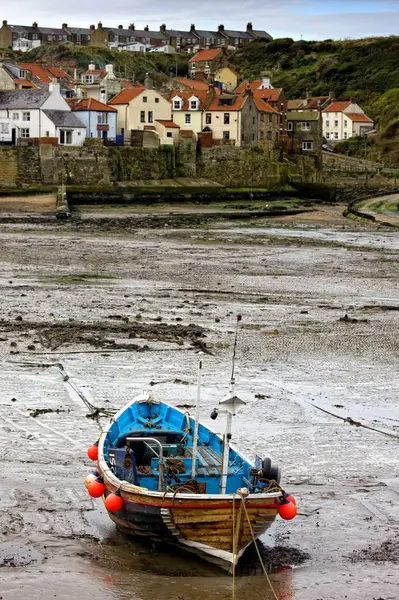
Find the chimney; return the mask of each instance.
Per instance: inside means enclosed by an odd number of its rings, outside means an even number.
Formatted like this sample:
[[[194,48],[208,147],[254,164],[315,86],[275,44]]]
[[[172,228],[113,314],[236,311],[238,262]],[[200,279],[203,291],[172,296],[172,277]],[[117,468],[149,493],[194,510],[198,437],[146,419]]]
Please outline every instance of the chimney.
[[[3,20],[2,24],[4,28],[5,27],[6,27],[8,23],[7,20]]]
[[[166,25],[164,24],[163,23],[160,27],[160,32],[165,33],[166,31]]]
[[[38,23],[36,22],[35,21],[32,25],[33,28],[38,28]]]
[[[52,93],[56,93],[60,94],[60,84],[57,82],[50,82],[49,85],[49,91],[52,95]]]
[[[66,30],[67,28],[68,30],[68,25],[67,23],[63,23],[62,25],[62,29]]]
[[[253,30],[253,26],[252,22],[249,22],[247,25],[247,32],[251,33]]]
[[[102,29],[102,22],[98,22],[98,29]]]
[[[133,31],[135,30],[135,26],[134,23],[132,23],[129,25],[129,29]]]
[[[144,89],[147,90],[152,90],[153,88],[153,82],[149,75],[149,73],[146,73],[146,75],[144,83]]]
[[[113,64],[107,64],[106,63],[105,68],[106,73],[113,73],[114,69]]]
[[[218,28],[218,32],[224,32],[224,25],[222,24],[220,24]]]
[[[195,24],[191,24],[190,29],[190,33],[195,33]]]
[[[95,25],[93,24],[94,25],[90,25],[90,29],[91,31],[95,31]]]
[[[91,71],[95,70],[95,64],[91,63],[88,66],[88,70]]]
[[[350,99],[350,103],[352,104],[356,104],[356,98],[352,97]]]
[[[332,90],[330,90],[329,95],[329,100],[334,101],[335,101],[335,92]]]
[[[118,25],[118,29],[123,30],[123,25]]]
[[[245,96],[253,96],[253,93],[249,83],[248,83],[246,87],[244,92]]]
[[[144,28],[144,31],[148,32],[149,31],[149,27],[147,24]]]

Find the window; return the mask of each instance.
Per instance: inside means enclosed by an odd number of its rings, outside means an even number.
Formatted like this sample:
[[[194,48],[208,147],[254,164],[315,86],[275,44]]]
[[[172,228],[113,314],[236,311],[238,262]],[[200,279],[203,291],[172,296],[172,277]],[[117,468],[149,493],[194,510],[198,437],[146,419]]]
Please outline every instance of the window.
[[[166,137],[168,138],[172,138],[173,137],[172,132],[167,132]]]
[[[334,139],[338,139],[338,132],[335,132],[334,135]]]
[[[310,122],[302,122],[301,126],[302,130],[310,130]]]
[[[46,137],[50,137],[50,132],[48,131],[46,131]]]
[[[326,138],[327,140],[330,139],[330,133],[327,132],[326,134]]]
[[[19,113],[13,113],[13,120],[19,120]]]
[[[224,113],[224,124],[230,124],[230,113]]]
[[[339,125],[339,124],[338,120],[335,120],[334,123],[334,127],[338,127]]]
[[[224,131],[223,134],[223,139],[225,140],[229,140],[230,138],[230,132],[228,131]]]
[[[30,116],[30,112],[28,110],[27,112],[23,112],[22,115],[22,120],[25,121],[29,121],[31,120]]]
[[[293,131],[293,124],[292,122],[288,122],[288,126],[287,127],[288,131]]]
[[[348,135],[347,132],[344,132],[344,139],[347,139]]]
[[[210,113],[206,113],[206,124],[208,125],[212,123],[212,114]]]
[[[313,150],[313,141],[303,141],[302,146],[302,150],[305,151],[309,151]]]
[[[141,111],[140,114],[140,121],[141,123],[145,123],[145,111]]]
[[[192,100],[191,102],[190,100],[190,109],[192,110],[196,110],[197,108],[197,102],[196,100]]]
[[[100,124],[107,124],[108,122],[108,113],[106,112],[101,112],[97,113],[97,123]]]
[[[263,140],[264,139],[264,135],[263,131],[260,131],[259,138],[261,140]]]
[[[180,110],[181,108],[181,100],[174,100],[173,103],[173,109],[176,110]]]
[[[253,124],[255,124],[255,120],[256,120],[254,116],[253,118]]]
[[[153,113],[152,111],[148,111],[148,121],[149,123],[153,123]]]
[[[147,96],[143,96],[143,102],[146,103],[147,103]]]
[[[29,128],[22,128],[20,131],[20,137],[23,138],[29,138],[30,136],[30,132]]]
[[[328,120],[326,120],[326,127],[330,127],[330,121]]]
[[[192,69],[195,69],[196,68],[196,64],[194,61],[191,66]]]
[[[60,130],[60,143],[61,145],[65,145],[72,144],[72,131],[68,130]]]
[[[348,122],[347,120],[344,120],[344,128],[347,128]]]
[[[267,138],[268,140],[272,140],[272,131],[268,131],[267,134]]]
[[[7,123],[2,123],[0,124],[1,126],[0,133],[3,134],[8,134],[9,132],[9,124]]]
[[[191,116],[190,114],[186,114],[185,117],[185,124],[191,124]]]
[[[155,103],[159,103],[159,98],[155,98]]]

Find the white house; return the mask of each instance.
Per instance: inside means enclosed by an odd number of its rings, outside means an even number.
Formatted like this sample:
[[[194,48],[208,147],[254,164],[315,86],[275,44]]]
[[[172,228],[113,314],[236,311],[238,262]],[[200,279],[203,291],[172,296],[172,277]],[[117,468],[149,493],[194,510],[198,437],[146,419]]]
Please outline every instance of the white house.
[[[340,101],[334,102],[322,111],[323,121],[323,135],[327,140],[336,141],[340,141],[348,139],[352,137],[365,135],[374,129],[374,123],[364,112],[354,99],[347,101]]]
[[[16,143],[18,139],[26,139],[50,137],[58,139],[60,145],[83,145],[86,135],[86,127],[71,110],[60,91],[60,84],[49,84],[48,90],[17,90],[0,92],[0,133],[0,142]]]
[[[132,42],[120,45],[116,48],[120,51],[124,51],[125,50],[131,52],[141,53],[145,53],[147,49],[146,45],[140,42]]]

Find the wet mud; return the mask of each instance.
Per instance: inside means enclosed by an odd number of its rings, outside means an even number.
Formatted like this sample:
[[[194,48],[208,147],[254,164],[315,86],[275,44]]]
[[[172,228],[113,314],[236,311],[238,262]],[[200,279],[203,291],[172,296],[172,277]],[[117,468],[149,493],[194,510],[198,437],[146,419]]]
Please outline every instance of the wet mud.
[[[68,598],[117,600],[201,600],[208,596],[219,600],[269,600],[273,598],[253,547],[248,550],[235,583],[234,596],[231,577],[195,557],[161,544],[127,538],[118,532],[105,513],[102,502],[89,498],[82,481],[92,468],[85,449],[96,439],[110,416],[139,392],[150,389],[157,397],[193,412],[196,395],[195,376],[198,350],[204,351],[201,421],[222,430],[223,421],[211,422],[209,415],[227,390],[236,313],[244,315],[237,352],[237,390],[247,404],[233,422],[233,440],[248,457],[269,456],[282,468],[284,488],[296,497],[299,515],[292,523],[278,519],[259,544],[261,555],[279,600],[398,600],[399,478],[397,472],[399,376],[398,271],[399,240],[397,233],[377,225],[345,221],[340,207],[325,207],[312,213],[266,219],[186,222],[186,226],[137,227],[132,235],[130,222],[113,227],[93,226],[102,216],[79,210],[84,229],[70,221],[64,226],[48,218],[21,218],[0,225],[0,449],[3,459],[0,481],[0,596],[5,600]]]

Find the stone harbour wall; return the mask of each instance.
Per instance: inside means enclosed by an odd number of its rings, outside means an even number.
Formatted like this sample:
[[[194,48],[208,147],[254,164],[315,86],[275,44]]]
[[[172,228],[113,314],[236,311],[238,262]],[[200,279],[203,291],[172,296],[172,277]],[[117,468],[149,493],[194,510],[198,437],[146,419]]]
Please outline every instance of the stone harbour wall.
[[[228,187],[274,186],[283,185],[291,179],[304,180],[300,170],[294,163],[272,161],[267,153],[258,147],[250,148],[240,148],[225,146],[198,149],[196,140],[188,136],[182,139],[179,147],[161,146],[154,148],[128,147],[108,147],[103,145],[101,140],[90,139],[81,147],[63,147],[46,144],[11,147],[0,147],[0,186],[26,186],[40,184],[51,186],[65,185],[82,186],[106,186],[118,182],[122,183],[165,180],[179,178],[206,179]],[[312,169],[306,169],[307,177]]]

